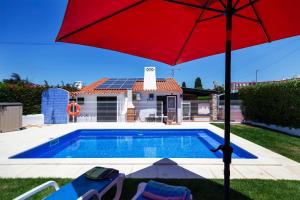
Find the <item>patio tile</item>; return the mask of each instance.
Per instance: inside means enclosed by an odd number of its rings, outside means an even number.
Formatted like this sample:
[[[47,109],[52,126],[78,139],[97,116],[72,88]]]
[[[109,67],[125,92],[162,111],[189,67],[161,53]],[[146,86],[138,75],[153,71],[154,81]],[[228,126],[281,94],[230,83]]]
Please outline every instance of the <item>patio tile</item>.
[[[129,175],[128,173],[128,178],[158,178],[158,166],[154,165],[134,165],[131,173]]]
[[[28,172],[27,171],[30,167],[31,166],[13,165],[0,165],[0,177],[7,178],[5,177],[10,178],[15,178],[19,177],[19,174],[23,174]]]
[[[186,171],[187,170],[177,165],[159,165],[158,168],[158,177],[161,178],[168,178],[173,179],[171,178],[178,179],[182,179],[187,178]]]
[[[97,164],[95,165],[82,165],[75,174],[76,174],[76,177],[79,176],[89,170],[93,168],[94,167],[99,166],[103,167],[116,169],[120,171],[119,172],[124,174],[127,175],[131,173],[133,168],[133,166],[131,165],[105,165]]]
[[[222,165],[213,165],[209,167],[209,168],[214,176],[219,179],[220,178],[224,178],[224,166]],[[234,179],[241,179],[246,178],[231,165],[230,172],[230,177]]]
[[[300,174],[298,174],[294,173],[293,169],[291,170],[287,169],[286,167],[280,166],[261,166],[259,167],[268,173],[273,177],[277,179],[283,179],[296,180],[300,180]]]
[[[185,173],[188,179],[189,178],[194,179],[204,178],[208,178],[208,179],[212,178],[216,178],[214,174],[211,172],[210,167],[212,166],[208,165],[180,165],[185,169]]]
[[[243,175],[245,178],[254,179],[273,179],[275,178],[271,176],[263,170],[257,166],[247,166],[240,165],[236,166],[233,166],[233,168]]]
[[[25,177],[23,178],[30,177],[34,177],[32,178],[41,177],[54,177],[69,178],[73,178],[77,177],[76,171],[77,172],[81,166],[67,165],[32,165],[26,169],[26,173],[22,174],[18,174],[18,177]]]

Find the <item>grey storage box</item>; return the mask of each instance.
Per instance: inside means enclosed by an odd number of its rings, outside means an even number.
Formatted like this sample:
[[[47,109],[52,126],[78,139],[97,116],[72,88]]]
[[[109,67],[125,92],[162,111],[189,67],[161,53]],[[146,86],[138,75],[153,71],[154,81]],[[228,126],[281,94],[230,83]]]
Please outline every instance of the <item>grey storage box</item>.
[[[22,104],[20,103],[7,103],[4,102],[0,103],[0,132],[5,132],[19,130],[22,126]]]

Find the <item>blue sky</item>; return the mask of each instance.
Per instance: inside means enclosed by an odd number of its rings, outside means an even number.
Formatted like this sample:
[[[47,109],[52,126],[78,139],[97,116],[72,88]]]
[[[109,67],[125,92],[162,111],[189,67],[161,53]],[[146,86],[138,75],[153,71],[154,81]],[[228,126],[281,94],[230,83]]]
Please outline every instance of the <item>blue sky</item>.
[[[11,73],[15,72],[19,73],[23,77],[37,83],[43,83],[44,80],[48,80],[52,84],[56,84],[62,81],[67,82],[72,82],[78,80],[82,80],[86,84],[90,83],[103,77],[143,77],[143,66],[157,66],[157,77],[170,77],[171,71],[171,67],[161,63],[150,60],[111,51],[77,45],[53,43],[59,29],[63,18],[67,0],[0,0],[0,80],[9,77]],[[258,80],[274,80],[291,77],[295,75],[300,75],[300,36],[291,38],[233,52],[232,81],[251,81],[255,80],[255,70],[259,69]],[[176,66],[176,70],[175,77],[179,83],[186,81],[188,86],[193,87],[194,80],[197,76],[201,77],[203,84],[205,88],[211,88],[214,80],[222,84],[224,81],[224,55],[222,54],[193,61]]]

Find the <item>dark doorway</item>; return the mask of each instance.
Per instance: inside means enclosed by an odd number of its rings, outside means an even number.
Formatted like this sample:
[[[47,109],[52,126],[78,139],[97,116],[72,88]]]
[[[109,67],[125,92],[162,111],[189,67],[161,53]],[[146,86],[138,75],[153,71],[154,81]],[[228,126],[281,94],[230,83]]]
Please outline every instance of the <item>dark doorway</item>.
[[[117,97],[97,97],[97,121],[100,122],[116,122],[117,120]]]
[[[176,122],[177,124],[177,96],[175,95],[167,95],[167,116],[168,120],[167,118],[168,123],[171,123]]]
[[[161,111],[157,114],[163,114],[165,116],[167,116],[167,100],[166,96],[157,96],[157,106],[159,111],[160,108],[162,103],[163,107],[162,105],[163,108],[162,113],[161,112]]]

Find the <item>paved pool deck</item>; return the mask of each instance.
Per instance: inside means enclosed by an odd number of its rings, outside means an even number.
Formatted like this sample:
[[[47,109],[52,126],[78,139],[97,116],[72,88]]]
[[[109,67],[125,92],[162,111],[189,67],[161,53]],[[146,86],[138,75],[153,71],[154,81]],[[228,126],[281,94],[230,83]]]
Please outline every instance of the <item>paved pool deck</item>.
[[[223,164],[222,159],[182,158],[178,159],[140,158],[72,158],[46,159],[9,159],[9,157],[16,154],[78,129],[177,129],[184,129],[191,128],[208,129],[223,137],[223,130],[208,123],[200,122],[187,122],[180,125],[165,125],[161,123],[83,123],[56,125],[46,125],[39,127],[32,127],[24,130],[0,134],[0,178],[24,178],[47,177],[75,178],[89,169],[95,166],[100,166],[116,168],[121,172],[126,174],[127,178],[172,178],[177,179],[192,178],[206,178],[210,179],[215,178],[219,179],[223,178]],[[232,134],[231,141],[235,144],[257,156],[257,159],[233,159],[231,167],[231,179],[273,179],[300,180],[300,163],[294,161],[271,151],[258,145]]]

